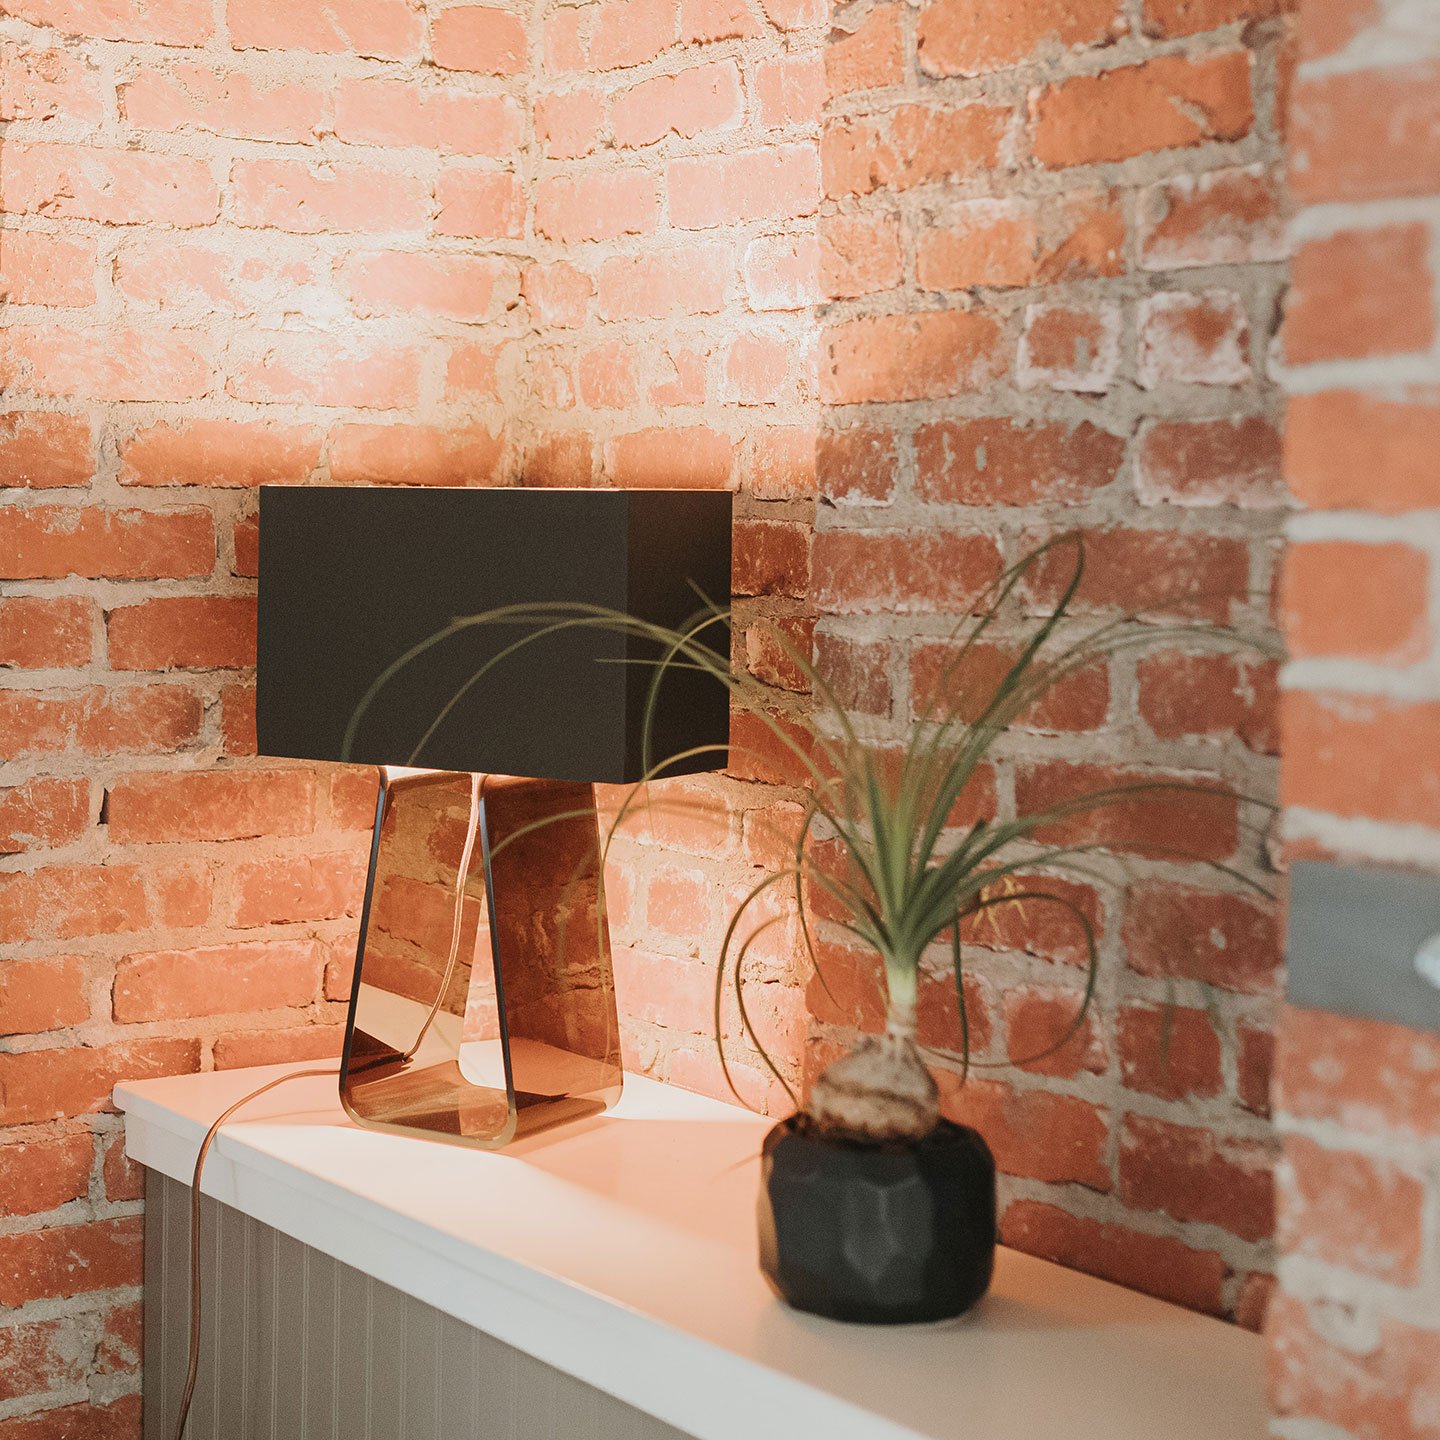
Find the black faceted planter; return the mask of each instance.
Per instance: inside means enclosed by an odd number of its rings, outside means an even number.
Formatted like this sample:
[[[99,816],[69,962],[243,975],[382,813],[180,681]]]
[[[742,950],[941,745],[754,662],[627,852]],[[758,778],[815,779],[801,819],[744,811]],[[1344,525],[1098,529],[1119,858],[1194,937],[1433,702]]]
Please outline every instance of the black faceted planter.
[[[801,1117],[793,1117],[770,1130],[762,1150],[762,1184],[758,1207],[761,1268],[777,1293],[797,1309],[840,1320],[892,1324],[940,1320],[961,1314],[983,1297],[991,1280],[996,1240],[995,1165],[988,1145],[976,1130],[944,1121],[919,1144],[871,1147],[810,1136]]]

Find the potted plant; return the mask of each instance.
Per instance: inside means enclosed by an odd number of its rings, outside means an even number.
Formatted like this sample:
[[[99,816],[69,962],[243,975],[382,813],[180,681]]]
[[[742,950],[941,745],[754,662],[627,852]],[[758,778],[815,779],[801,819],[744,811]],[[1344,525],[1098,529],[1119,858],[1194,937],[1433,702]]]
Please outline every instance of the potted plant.
[[[937,941],[949,944],[964,1047],[962,1074],[970,1070],[961,927],[996,906],[1032,903],[1062,906],[1084,937],[1087,976],[1073,1018],[1043,1051],[1012,1062],[1030,1064],[1063,1047],[1082,1025],[1093,994],[1098,956],[1091,922],[1073,900],[1016,877],[1038,871],[1081,871],[1098,843],[1036,844],[1034,837],[1058,821],[1177,789],[1203,794],[1208,787],[1164,779],[1109,786],[1006,821],[977,820],[957,834],[950,821],[958,801],[999,738],[1056,684],[1119,651],[1169,642],[1234,644],[1233,635],[1203,624],[1137,625],[1130,616],[1094,623],[1077,635],[1066,622],[1084,571],[1084,543],[1069,533],[1034,548],[979,596],[954,634],[954,656],[900,745],[863,734],[816,666],[776,627],[774,641],[808,682],[813,702],[808,712],[782,716],[771,712],[769,687],[733,666],[712,640],[729,635],[728,610],[709,605],[685,631],[663,631],[617,612],[569,606],[540,606],[461,618],[426,646],[477,623],[518,627],[521,636],[467,680],[467,687],[530,637],[573,626],[619,627],[654,646],[652,701],[668,668],[704,670],[760,722],[805,778],[805,811],[786,864],[759,881],[736,905],[722,942],[714,996],[715,1033],[727,1079],[731,1077],[720,1036],[727,986],[732,988],[741,1023],[776,1079],[791,1089],[751,1025],[744,1000],[745,962],[755,940],[781,917],[771,915],[747,930],[753,907],[780,886],[788,892],[817,977],[825,984],[812,911],[819,898],[827,921],[879,955],[888,1010],[883,1033],[865,1036],[818,1076],[807,1099],[770,1131],[763,1146],[759,1223],[760,1266],[778,1294],[799,1309],[844,1320],[887,1323],[939,1320],[965,1311],[983,1295],[990,1281],[996,1237],[995,1164],[983,1136],[941,1117],[938,1090],[916,1043],[916,999],[922,955]],[[1017,587],[1036,567],[1069,564],[1058,602],[1037,619],[1015,604]],[[1004,623],[1011,652],[999,678],[976,684],[974,658]],[[643,781],[617,806],[605,847],[641,798],[655,805]],[[647,758],[647,776],[661,776],[676,757]]]

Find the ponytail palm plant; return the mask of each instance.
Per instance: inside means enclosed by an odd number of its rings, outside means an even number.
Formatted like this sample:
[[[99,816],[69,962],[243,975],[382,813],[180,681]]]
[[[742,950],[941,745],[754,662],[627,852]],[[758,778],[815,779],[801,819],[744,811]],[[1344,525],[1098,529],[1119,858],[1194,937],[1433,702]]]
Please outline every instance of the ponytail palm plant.
[[[1098,788],[1030,813],[954,827],[955,809],[1002,736],[1057,684],[1120,651],[1170,642],[1234,644],[1234,635],[1203,624],[1137,625],[1130,616],[1097,622],[1075,635],[1069,613],[1084,573],[1084,542],[1066,533],[1030,551],[979,594],[952,636],[953,653],[901,741],[865,732],[824,676],[777,625],[772,640],[809,685],[812,703],[800,713],[776,714],[770,687],[730,664],[728,609],[707,603],[684,629],[670,630],[609,609],[565,604],[508,607],[458,619],[400,657],[377,678],[351,720],[350,737],[381,687],[423,652],[479,626],[502,626],[519,634],[471,674],[423,735],[409,763],[422,763],[423,747],[464,692],[521,647],[561,631],[594,628],[620,631],[649,647],[652,676],[646,710],[646,778],[624,795],[602,839],[605,851],[637,804],[657,804],[647,782],[711,750],[718,765],[727,747],[715,746],[657,758],[648,749],[661,684],[672,669],[699,671],[727,689],[736,708],[748,711],[804,784],[803,817],[784,864],[755,883],[736,905],[721,941],[714,996],[715,1035],[726,1076],[734,1089],[721,1038],[724,997],[732,988],[742,1025],[765,1063],[787,1091],[791,1088],[756,1032],[745,1005],[745,963],[759,937],[793,913],[821,985],[828,989],[815,938],[817,914],[880,957],[887,994],[884,1033],[865,1036],[819,1076],[803,1109],[803,1122],[827,1137],[872,1144],[923,1139],[939,1122],[939,1093],[916,1044],[916,1002],[922,956],[939,941],[949,946],[966,1069],[970,1064],[961,927],[999,905],[1051,904],[1063,908],[1084,938],[1085,982],[1073,1017],[1045,1050],[1013,1062],[1030,1063],[1063,1047],[1083,1023],[1096,982],[1097,944],[1090,919],[1073,900],[1022,877],[1037,871],[1084,871],[1097,842],[1042,843],[1060,823],[1168,792],[1232,794],[1220,787],[1159,778]],[[1028,575],[1057,564],[1066,572],[1056,604],[1037,618],[1023,614],[1016,592]],[[1004,670],[976,663],[1003,626],[1008,629]],[[776,914],[775,891],[790,901]],[[1209,863],[1248,884],[1238,871]]]

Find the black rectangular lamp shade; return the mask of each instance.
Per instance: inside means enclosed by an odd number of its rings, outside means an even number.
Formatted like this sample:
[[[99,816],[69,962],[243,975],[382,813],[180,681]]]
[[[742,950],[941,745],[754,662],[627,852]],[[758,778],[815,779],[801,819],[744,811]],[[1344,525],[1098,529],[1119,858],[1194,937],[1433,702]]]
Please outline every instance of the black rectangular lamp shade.
[[[525,645],[465,691],[476,670],[526,631],[516,626],[469,627],[429,648],[380,689],[344,750],[346,730],[367,692],[389,664],[458,618],[512,605],[571,603],[607,607],[665,627],[681,628],[708,602],[729,607],[731,496],[725,491],[263,486],[260,495],[257,733],[259,754],[592,782],[628,782],[642,778],[645,706],[655,669],[656,647],[606,628],[565,631]],[[652,762],[695,747],[726,745],[729,732],[726,688],[712,677],[675,668],[665,673],[650,734]],[[675,774],[723,768],[724,754],[710,750],[672,767]],[[715,623],[704,638],[721,656],[729,656],[728,630]],[[460,697],[423,746],[420,739],[458,692]]]

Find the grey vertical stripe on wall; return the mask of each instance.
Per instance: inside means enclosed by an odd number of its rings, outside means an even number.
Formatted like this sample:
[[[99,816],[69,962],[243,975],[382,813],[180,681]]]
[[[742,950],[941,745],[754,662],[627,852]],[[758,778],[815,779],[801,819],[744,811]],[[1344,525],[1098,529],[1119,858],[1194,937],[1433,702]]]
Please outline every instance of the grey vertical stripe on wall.
[[[200,1372],[186,1440],[684,1440],[682,1433],[250,1218],[206,1198],[201,1257],[205,1305]],[[187,1361],[189,1188],[151,1171],[146,1186],[144,1440],[170,1440]]]

